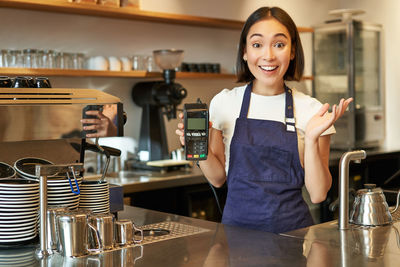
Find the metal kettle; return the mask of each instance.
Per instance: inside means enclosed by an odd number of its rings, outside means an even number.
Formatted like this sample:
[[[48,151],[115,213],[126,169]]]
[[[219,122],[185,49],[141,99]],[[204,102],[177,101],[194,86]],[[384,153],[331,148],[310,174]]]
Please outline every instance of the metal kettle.
[[[375,226],[391,224],[393,221],[392,214],[396,212],[399,206],[400,190],[397,195],[397,201],[395,209],[392,211],[390,211],[384,194],[382,189],[378,187],[374,184],[364,184],[365,188],[358,190],[353,204],[353,208],[350,215],[350,222],[358,225],[367,226]]]

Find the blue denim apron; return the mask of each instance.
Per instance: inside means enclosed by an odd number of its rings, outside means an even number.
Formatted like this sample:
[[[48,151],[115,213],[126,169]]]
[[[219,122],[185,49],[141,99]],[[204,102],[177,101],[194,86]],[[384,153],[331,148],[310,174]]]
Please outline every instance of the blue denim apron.
[[[230,160],[227,180],[228,192],[223,214],[222,223],[232,225],[278,233],[284,232],[312,225],[313,221],[307,205],[302,196],[302,187],[304,183],[304,170],[300,162],[298,148],[297,135],[293,110],[293,102],[292,91],[285,84],[285,93],[286,97],[285,104],[285,123],[274,121],[247,118],[252,88],[251,82],[246,88],[243,99],[240,114],[236,121],[235,128],[230,147]]]

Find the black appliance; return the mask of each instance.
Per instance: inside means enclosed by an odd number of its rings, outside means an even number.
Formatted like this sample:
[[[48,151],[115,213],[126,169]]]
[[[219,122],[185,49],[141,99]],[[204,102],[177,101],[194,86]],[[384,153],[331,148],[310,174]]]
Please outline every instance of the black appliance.
[[[168,120],[172,118],[176,118],[176,108],[187,95],[186,89],[179,84],[174,82],[175,76],[175,70],[181,63],[183,59],[183,50],[177,50],[169,49],[167,50],[159,50],[153,51],[154,58],[156,63],[163,71],[163,81],[140,82],[134,85],[132,92],[132,98],[135,104],[143,108],[141,120],[140,136],[139,141],[139,153],[144,152],[149,154],[144,161],[149,161],[170,159],[163,116],[165,114]]]

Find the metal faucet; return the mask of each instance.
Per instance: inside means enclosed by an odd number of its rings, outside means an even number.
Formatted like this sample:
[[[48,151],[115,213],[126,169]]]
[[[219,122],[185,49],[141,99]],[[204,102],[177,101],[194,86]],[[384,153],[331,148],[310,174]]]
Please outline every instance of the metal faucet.
[[[357,151],[353,151],[344,153],[341,158],[339,164],[340,168],[339,179],[339,202],[340,200],[339,209],[339,229],[341,230],[350,228],[349,227],[349,186],[349,164],[351,160],[360,163],[362,159],[366,159],[366,152],[363,150],[359,150]]]

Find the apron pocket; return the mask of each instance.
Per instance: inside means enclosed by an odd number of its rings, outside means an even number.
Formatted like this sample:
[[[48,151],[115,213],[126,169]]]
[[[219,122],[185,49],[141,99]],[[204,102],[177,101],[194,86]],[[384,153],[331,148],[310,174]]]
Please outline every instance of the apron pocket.
[[[242,144],[238,144],[234,147],[238,150],[236,154],[240,157],[240,161],[235,161],[240,163],[230,167],[230,171],[236,172],[238,176],[247,177],[251,180],[261,182],[286,183],[294,183],[291,178],[290,172],[292,161],[292,154],[288,151],[273,147],[258,146]]]

